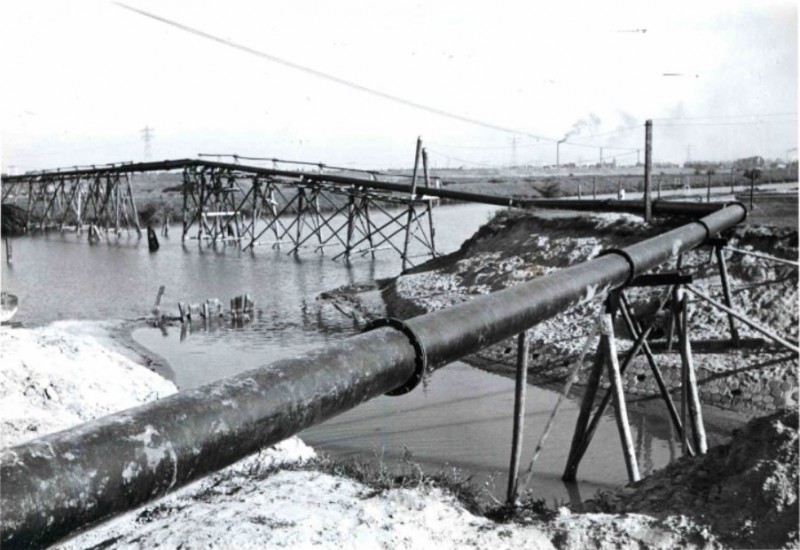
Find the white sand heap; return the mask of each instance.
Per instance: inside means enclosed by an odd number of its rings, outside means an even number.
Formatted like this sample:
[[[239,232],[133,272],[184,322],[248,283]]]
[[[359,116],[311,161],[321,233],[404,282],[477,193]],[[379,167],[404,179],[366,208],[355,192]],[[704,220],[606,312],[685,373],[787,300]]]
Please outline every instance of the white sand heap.
[[[123,355],[111,342],[106,325],[99,323],[83,323],[66,321],[35,329],[0,329],[0,424],[2,428],[0,446],[5,447],[86,422],[92,419],[163,397],[177,391],[174,384]]]

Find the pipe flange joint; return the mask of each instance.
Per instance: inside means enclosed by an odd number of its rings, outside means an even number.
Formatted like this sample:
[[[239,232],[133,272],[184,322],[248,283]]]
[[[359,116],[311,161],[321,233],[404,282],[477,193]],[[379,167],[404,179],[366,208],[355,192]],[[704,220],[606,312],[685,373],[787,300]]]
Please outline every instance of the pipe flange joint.
[[[398,396],[408,393],[417,387],[424,378],[427,368],[427,357],[425,349],[418,335],[402,320],[395,318],[381,318],[369,322],[362,332],[367,332],[384,327],[391,327],[403,333],[408,339],[412,345],[416,353],[415,366],[415,371],[409,379],[402,385],[386,393],[387,396]]]
[[[695,223],[700,224],[704,228],[706,232],[706,236],[704,240],[704,241],[712,237],[713,235],[710,228],[709,227],[702,219],[697,219],[699,220],[695,220]]]
[[[623,249],[612,248],[604,250],[598,254],[598,257],[612,254],[616,254],[623,257],[629,265],[629,273],[627,278],[623,286],[627,286],[633,281],[636,276],[636,264],[634,260],[628,252]]]
[[[740,206],[744,212],[744,216],[742,219],[742,221],[746,220],[749,215],[749,210],[745,204],[741,201],[730,201],[725,203],[725,207],[736,206]]]

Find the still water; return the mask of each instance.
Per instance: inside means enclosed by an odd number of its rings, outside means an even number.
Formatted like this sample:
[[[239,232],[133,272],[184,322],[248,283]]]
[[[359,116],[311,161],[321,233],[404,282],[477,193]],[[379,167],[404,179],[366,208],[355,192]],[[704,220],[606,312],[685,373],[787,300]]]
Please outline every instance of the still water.
[[[195,303],[218,297],[224,305],[236,294],[251,293],[259,311],[253,322],[241,328],[226,326],[195,329],[182,340],[179,328],[135,330],[134,339],[169,362],[181,389],[196,386],[317,347],[360,331],[350,319],[330,308],[321,310],[313,304],[318,293],[347,284],[365,283],[400,272],[400,258],[389,252],[378,253],[375,259],[357,257],[349,264],[307,251],[296,257],[265,246],[246,253],[233,246],[201,247],[195,242],[180,243],[180,228],[175,226],[156,253],[149,253],[146,240],[124,234],[93,246],[73,233],[12,239],[13,264],[2,264],[2,289],[17,294],[21,306],[15,320],[31,326],[62,319],[130,319],[149,315],[159,285],[166,285],[161,311],[177,313],[177,301]],[[457,466],[482,482],[494,480],[494,494],[503,495],[510,451],[513,380],[456,363],[435,372],[427,386],[402,397],[381,397],[300,434],[313,447],[339,455],[363,454],[383,456],[389,462],[410,453],[414,460],[430,468]],[[596,488],[625,482],[626,476],[615,425],[611,416],[604,418],[579,472],[580,485],[568,487],[559,481],[577,415],[577,400],[567,401],[536,465],[532,488],[551,503],[592,497]],[[454,251],[498,210],[486,205],[442,206],[434,210],[437,249],[443,254]],[[676,453],[668,425],[658,418],[641,414],[634,407],[630,413],[642,472],[665,465]],[[527,392],[525,467],[558,394],[530,386]]]

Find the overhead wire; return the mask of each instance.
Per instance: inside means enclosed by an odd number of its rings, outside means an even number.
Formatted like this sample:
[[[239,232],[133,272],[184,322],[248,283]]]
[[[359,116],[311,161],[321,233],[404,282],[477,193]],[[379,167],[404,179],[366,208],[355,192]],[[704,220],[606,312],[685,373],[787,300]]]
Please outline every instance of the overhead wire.
[[[716,126],[731,126],[754,125],[789,123],[797,124],[797,119],[793,120],[767,120],[749,121],[727,122],[682,122],[662,123],[657,125],[657,127],[693,127]]]
[[[273,62],[347,87],[410,107],[448,118],[494,130],[517,135],[524,136],[547,142],[556,143],[562,140],[535,134],[529,132],[492,123],[448,111],[367,86],[303,65],[282,58],[212,34],[179,22],[133,7],[121,2],[113,2],[119,7],[179,29],[183,31]],[[569,141],[563,142],[572,145],[598,148],[602,146],[586,144],[576,144]],[[628,150],[633,148],[623,148],[610,146],[603,148]]]
[[[796,116],[798,112],[785,112],[783,113],[744,114],[736,115],[712,115],[706,116],[682,117],[664,117],[651,119],[654,121],[670,121],[693,120],[711,120],[724,119],[729,120],[743,118],[760,118],[784,116]]]
[[[512,134],[527,136],[547,141],[556,141],[555,139],[537,135],[529,132],[504,126],[465,116],[428,105],[377,89],[306,66],[282,58],[218,36],[158,15],[136,8],[120,2],[112,2],[117,6],[168,25],[183,31],[273,62],[347,87],[368,94],[444,117],[494,130]]]
[[[451,156],[429,148],[425,148],[428,152],[441,157],[458,162],[460,162],[488,168],[501,168],[505,166],[499,165],[478,162]]]

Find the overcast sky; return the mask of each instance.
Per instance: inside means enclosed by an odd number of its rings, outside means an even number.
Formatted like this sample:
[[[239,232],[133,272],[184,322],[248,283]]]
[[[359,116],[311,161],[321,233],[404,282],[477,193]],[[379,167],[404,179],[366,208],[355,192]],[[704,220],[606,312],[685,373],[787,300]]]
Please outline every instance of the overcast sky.
[[[630,164],[643,146],[643,121],[653,118],[655,160],[721,159],[755,155],[784,158],[797,146],[797,9],[794,2],[744,1],[640,2],[498,2],[285,1],[281,2],[125,0],[128,5],[272,57],[255,55],[106,2],[8,0],[2,3],[0,30],[4,75],[2,89],[2,164],[17,170],[143,159],[142,128],[152,127],[152,159],[181,158],[203,153],[232,153],[374,167],[408,166],[412,163],[415,137],[421,134],[435,166],[555,162],[556,140],[570,136],[561,149],[562,163],[598,158],[601,150],[574,144],[603,145],[603,155]],[[354,84],[356,88],[277,62],[275,58]]]

